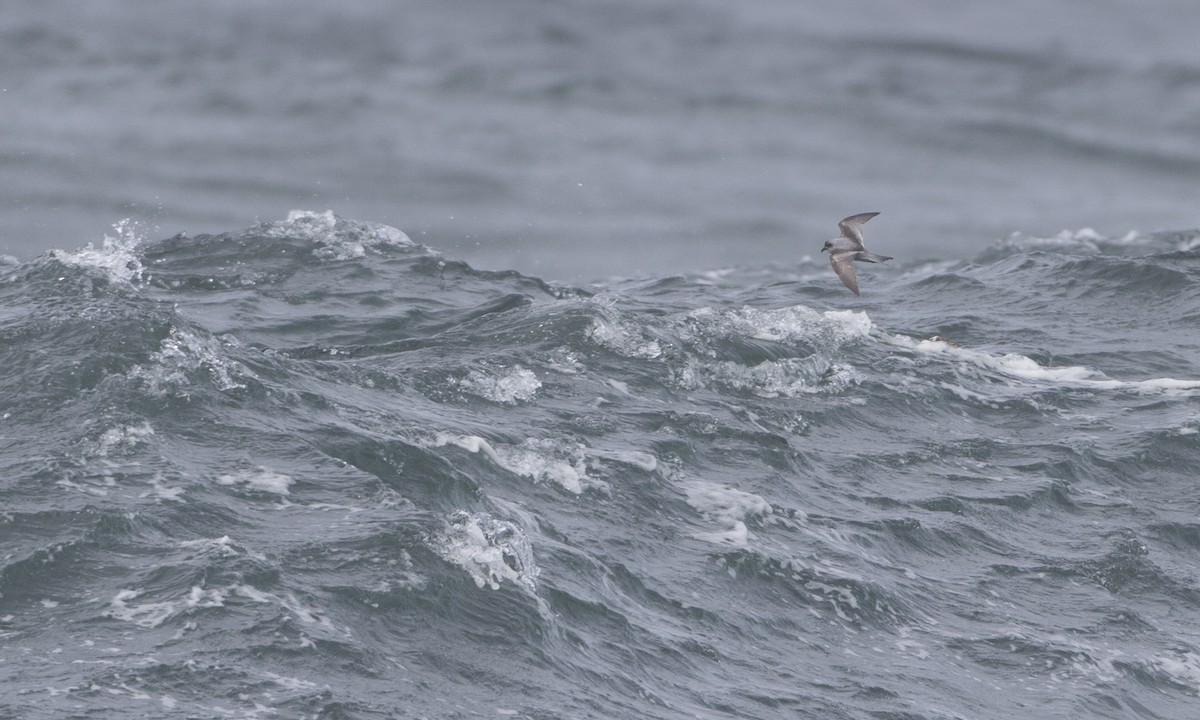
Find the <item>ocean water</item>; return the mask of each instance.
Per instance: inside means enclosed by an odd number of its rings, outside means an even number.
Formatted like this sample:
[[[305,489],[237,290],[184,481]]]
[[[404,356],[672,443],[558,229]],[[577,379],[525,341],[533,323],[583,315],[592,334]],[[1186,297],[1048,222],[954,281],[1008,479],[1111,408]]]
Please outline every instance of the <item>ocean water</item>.
[[[0,252],[26,260],[49,250],[98,242],[112,222],[139,219],[157,236],[225,232],[285,217],[292,208],[332,209],[343,217],[387,223],[480,269],[510,270],[564,282],[695,272],[750,262],[789,261],[819,248],[841,216],[881,210],[892,256],[969,259],[1012,231],[1044,236],[1090,227],[1107,236],[1196,228],[1200,150],[1200,5],[1192,0],[1101,0],[911,1],[675,0],[211,0],[201,3],[154,3],[137,0],[5,2],[0,18]]]
[[[0,719],[519,718],[957,720],[1032,718],[1187,720],[1200,717],[1200,123],[1200,4],[1190,0],[837,1],[719,0],[213,0],[202,3],[46,0],[0,3]],[[842,216],[873,211],[866,244],[894,261],[859,268],[861,298],[844,289],[819,250]]]
[[[861,299],[843,289],[822,258],[575,286],[518,273],[477,270],[388,226],[310,210],[240,231],[159,238],[122,222],[101,242],[5,264],[0,276],[0,716],[16,718],[971,718],[1191,718],[1200,706],[1200,495],[1200,372],[1194,328],[1200,316],[1200,235],[1194,231],[1105,237],[1094,231],[1005,238],[965,261],[899,259],[860,270]]]

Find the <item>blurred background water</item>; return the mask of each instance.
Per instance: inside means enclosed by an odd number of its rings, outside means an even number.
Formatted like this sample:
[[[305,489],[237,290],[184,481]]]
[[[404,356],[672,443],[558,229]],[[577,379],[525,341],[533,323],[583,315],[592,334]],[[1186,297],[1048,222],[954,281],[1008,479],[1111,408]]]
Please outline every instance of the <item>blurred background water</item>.
[[[653,275],[814,255],[842,215],[883,211],[874,228],[879,249],[891,255],[968,257],[1014,230],[1044,235],[1089,226],[1106,235],[1195,227],[1200,150],[1200,4],[1188,1],[1022,0],[990,5],[942,0],[841,2],[606,0],[510,0],[156,3],[139,0],[0,2],[0,252],[22,258],[99,239],[111,223],[129,216],[144,223],[146,236],[226,231],[284,217],[293,208],[331,209],[343,216],[400,226],[413,237],[484,268],[514,268],[550,279],[587,280],[617,275]]]

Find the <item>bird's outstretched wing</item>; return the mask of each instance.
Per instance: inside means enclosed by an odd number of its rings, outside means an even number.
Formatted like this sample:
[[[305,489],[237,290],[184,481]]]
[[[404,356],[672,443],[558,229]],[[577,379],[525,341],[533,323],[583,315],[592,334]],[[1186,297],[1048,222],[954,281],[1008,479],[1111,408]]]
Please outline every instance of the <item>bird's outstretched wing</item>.
[[[858,253],[851,251],[844,251],[831,253],[830,258],[831,266],[844,285],[849,289],[857,296],[860,294],[858,288],[855,270],[853,266],[853,262]]]
[[[879,214],[878,212],[871,212],[853,215],[845,218],[838,223],[842,236],[847,238],[857,243],[859,250],[864,249],[864,244],[862,233],[862,226],[868,221]]]

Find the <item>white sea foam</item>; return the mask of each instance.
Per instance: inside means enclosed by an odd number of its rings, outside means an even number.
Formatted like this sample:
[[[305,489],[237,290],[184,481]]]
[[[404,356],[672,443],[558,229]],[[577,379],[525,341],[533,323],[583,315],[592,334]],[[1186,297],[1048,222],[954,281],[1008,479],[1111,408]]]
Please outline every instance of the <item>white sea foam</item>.
[[[125,425],[107,429],[95,442],[92,452],[97,457],[105,457],[127,454],[139,446],[145,444],[151,436],[155,434],[153,429],[147,421],[134,425]]]
[[[627,383],[613,378],[608,378],[606,381],[609,386],[621,394],[627,396],[632,396],[632,394]]]
[[[1006,239],[998,243],[997,247],[1010,251],[1022,252],[1047,251],[1062,253],[1094,255],[1102,253],[1097,243],[1105,239],[1091,228],[1083,228],[1077,231],[1063,230],[1056,235],[1048,237],[1040,237],[1025,235],[1021,233],[1013,233]]]
[[[843,344],[859,341],[869,336],[874,327],[873,323],[865,311],[861,312],[846,310],[838,311],[825,311],[821,314],[829,323],[831,334],[836,342]]]
[[[722,531],[693,534],[698,539],[713,543],[745,547],[752,536],[745,521],[752,517],[762,517],[772,514],[772,506],[758,495],[703,481],[692,481],[683,485],[689,505],[724,527]]]
[[[80,452],[84,460],[100,460],[106,463],[102,472],[106,478],[111,478],[111,467],[116,465],[117,458],[131,454],[138,448],[146,444],[155,433],[152,427],[146,422],[136,424],[115,426],[106,429],[94,440],[86,439],[81,442]]]
[[[466,391],[494,402],[511,405],[532,400],[542,385],[534,372],[518,365],[496,371],[472,369],[465,378],[458,381],[458,385]]]
[[[416,245],[405,233],[393,227],[377,223],[344,220],[335,215],[331,209],[321,212],[305,210],[291,210],[284,223],[272,223],[265,228],[264,234],[279,236],[303,237],[310,240],[316,245],[312,255],[325,260],[348,260],[365,256],[369,249],[385,245],[408,247]]]
[[[263,671],[262,675],[281,687],[288,690],[297,691],[305,691],[318,689],[322,687],[316,683],[308,680],[281,675],[268,671]]]
[[[142,494],[142,498],[152,494],[160,500],[167,501],[180,501],[185,491],[184,487],[167,485],[164,481],[162,473],[156,473],[150,480],[150,484],[151,488],[150,492]]]
[[[265,563],[269,563],[267,557],[261,553],[247,548],[235,542],[227,535],[214,538],[203,538],[179,542],[180,547],[195,551],[201,554],[219,558],[246,557]]]
[[[572,375],[576,375],[586,370],[585,366],[579,359],[576,353],[565,347],[562,347],[550,353],[545,360],[545,366],[549,369],[563,374]]]
[[[645,337],[634,328],[614,319],[596,317],[586,333],[588,338],[599,345],[625,357],[633,358],[654,359],[661,357],[663,353],[662,347],[657,340]]]
[[[133,455],[138,448],[148,443],[155,431],[146,421],[138,424],[110,426],[94,439],[86,438],[80,441],[78,448],[79,458],[79,469],[73,468],[56,479],[55,483],[60,486],[98,496],[106,496],[109,488],[117,487],[119,481],[125,478],[125,471],[141,464],[135,460],[122,460],[123,456]],[[158,480],[151,480],[154,485]]]
[[[232,591],[239,596],[260,604],[269,604],[277,601],[276,596],[262,591],[251,585],[245,584],[238,584],[233,586]]]
[[[632,466],[647,472],[655,472],[658,467],[658,461],[656,457],[650,454],[636,451],[610,451],[594,449],[589,449],[585,452],[590,456],[596,457]]]
[[[97,269],[105,273],[114,281],[129,283],[142,280],[144,269],[135,251],[142,239],[135,222],[130,219],[124,219],[113,225],[116,235],[112,236],[106,234],[100,247],[96,247],[90,242],[83,248],[74,251],[52,250],[51,255],[56,259],[66,264]]]
[[[435,437],[434,446],[452,445],[474,453],[481,453],[499,466],[519,476],[539,482],[557,485],[575,494],[580,494],[586,489],[608,490],[607,482],[588,476],[585,460],[586,447],[575,442],[530,438],[515,446],[504,444],[493,445],[483,438],[443,433]]]
[[[536,439],[527,439],[518,446],[510,446],[502,445],[497,448],[497,454],[500,458],[501,465],[518,475],[540,482],[558,485],[575,494],[582,493],[586,484],[591,484],[588,479],[582,453],[582,446],[568,447],[550,440]]]
[[[499,466],[502,462],[492,446],[486,439],[476,436],[454,435],[446,433],[441,433],[434,439],[433,447],[452,445],[473,453],[482,453]]]
[[[486,513],[471,513],[459,511],[452,514],[446,519],[441,536],[434,541],[434,549],[443,559],[465,570],[479,588],[498,589],[503,582],[512,582],[536,594],[536,579],[539,571],[534,562],[532,548],[524,532],[515,524],[494,518]]]
[[[157,627],[169,618],[190,608],[223,607],[226,595],[221,591],[205,589],[199,586],[193,586],[187,596],[179,599],[138,604],[130,602],[143,595],[144,590],[123,589],[111,600],[109,610],[104,614],[146,628]]]
[[[181,547],[194,548],[222,557],[235,557],[241,555],[240,549],[235,548],[230,537],[227,534],[216,538],[204,538],[193,540],[186,540],[179,543]]]
[[[1012,378],[1048,385],[1058,385],[1107,390],[1122,390],[1145,393],[1164,393],[1200,390],[1200,381],[1160,378],[1137,381],[1126,381],[1111,379],[1100,371],[1082,366],[1042,366],[1029,357],[1015,353],[993,354],[982,351],[958,347],[939,340],[919,340],[895,334],[890,341],[895,345],[912,349],[925,354],[945,357],[1002,374]]]
[[[130,372],[130,377],[141,379],[154,391],[160,393],[175,392],[192,384],[188,374],[206,370],[217,390],[226,391],[244,388],[245,384],[236,379],[237,376],[253,377],[253,373],[242,364],[228,358],[221,342],[211,337],[204,337],[185,329],[173,327],[160,344],[159,350],[151,355],[150,365],[136,366]],[[235,343],[231,337],[228,342]]]
[[[1181,240],[1177,243],[1177,249],[1181,252],[1190,252],[1200,248],[1200,233]]]
[[[1189,651],[1185,651],[1170,655],[1161,656],[1153,659],[1153,665],[1169,677],[1171,681],[1189,688],[1193,694],[1200,694],[1200,655]]]
[[[271,598],[305,624],[316,625],[333,630],[339,630],[344,634],[348,635],[349,631],[335,626],[326,613],[305,606],[293,593],[289,592],[284,595],[272,595]]]
[[[768,397],[787,396],[842,389],[859,378],[849,365],[829,363],[827,356],[844,346],[854,344],[869,336],[875,327],[866,312],[846,311],[817,311],[802,305],[775,309],[741,308],[723,311],[706,306],[663,320],[664,332],[678,338],[684,352],[683,362],[672,366],[675,381],[687,389],[697,389],[715,384]],[[643,330],[608,314],[596,318],[586,334],[594,342],[628,358],[657,359],[665,355],[664,347],[649,329]],[[803,342],[815,344],[821,351],[819,355],[803,358],[768,359],[753,366],[731,360],[715,360],[713,343],[724,338],[743,338],[793,344]]]
[[[845,310],[819,312],[802,304],[778,309],[763,309],[745,307],[729,310],[718,310],[706,307],[691,311],[684,318],[681,325],[705,337],[717,337],[736,336],[789,343],[806,341],[832,347],[855,343],[869,336],[874,326],[866,312]]]
[[[337,217],[331,209],[323,212],[299,209],[289,211],[285,223],[286,227],[278,225],[272,225],[271,234],[281,234],[277,231],[285,229],[294,234],[303,234],[311,236],[315,239],[323,239],[335,231],[337,223]]]
[[[842,347],[860,342],[874,331],[874,324],[864,311],[817,311],[802,305],[775,309],[739,308],[726,310],[704,307],[664,319],[661,333],[678,338],[680,344],[672,356],[681,356],[670,366],[674,382],[688,390],[718,386],[768,397],[792,397],[807,393],[838,391],[859,380],[860,376],[851,366],[831,360]],[[627,357],[656,359],[666,354],[663,347],[650,330],[640,331],[618,320],[597,318],[589,332],[592,340]],[[718,343],[730,339],[761,340],[788,345],[804,343],[817,347],[817,352],[802,356],[763,360],[753,365],[733,359],[720,359]]]
[[[763,397],[794,397],[804,394],[839,391],[860,380],[860,374],[850,366],[842,364],[829,365],[819,358],[790,358],[779,360],[767,360],[749,367],[733,361],[706,361],[690,358],[677,375],[677,380],[684,388],[697,388],[717,385],[739,391],[751,392]]]
[[[348,628],[334,624],[325,613],[307,607],[291,593],[280,595],[262,591],[250,585],[242,583],[223,588],[208,588],[193,586],[185,596],[156,602],[137,603],[133,601],[145,594],[144,590],[125,589],[120,591],[111,601],[104,615],[149,629],[158,627],[170,619],[188,614],[196,608],[219,608],[239,598],[258,604],[278,605],[315,632],[342,637],[353,637]],[[181,623],[176,638],[199,627],[196,620],[189,619]],[[310,647],[314,644],[308,637],[301,635],[300,647]],[[119,652],[119,648],[111,648],[111,652]]]
[[[216,483],[227,486],[243,485],[252,490],[285,496],[289,494],[289,487],[294,481],[290,476],[260,466],[252,470],[239,470],[232,473],[221,475],[216,478]]]

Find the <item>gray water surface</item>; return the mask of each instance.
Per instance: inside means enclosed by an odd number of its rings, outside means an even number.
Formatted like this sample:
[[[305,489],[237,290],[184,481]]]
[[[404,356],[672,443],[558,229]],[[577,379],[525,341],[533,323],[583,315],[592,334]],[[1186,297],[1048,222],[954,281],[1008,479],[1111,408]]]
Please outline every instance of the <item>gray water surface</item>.
[[[855,212],[883,211],[877,232],[887,255],[967,258],[1015,230],[1041,235],[1092,227],[1106,235],[1196,227],[1195,180],[1200,168],[1200,50],[1194,40],[1200,7],[1193,3],[1018,1],[993,6],[942,1],[680,3],[661,1],[282,2],[172,4],[113,1],[6,3],[0,16],[0,251],[23,258],[100,239],[113,221],[142,219],[152,235],[227,231],[303,208],[393,224],[480,267],[514,268],[551,279],[571,280],[703,270],[746,261],[797,260],[834,235],[836,219]]]

